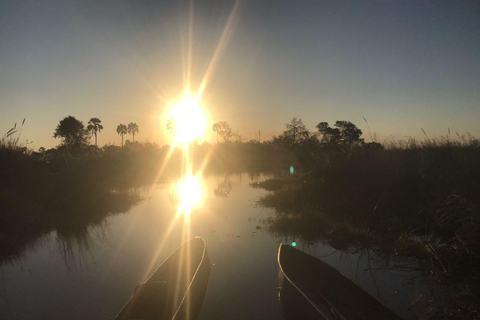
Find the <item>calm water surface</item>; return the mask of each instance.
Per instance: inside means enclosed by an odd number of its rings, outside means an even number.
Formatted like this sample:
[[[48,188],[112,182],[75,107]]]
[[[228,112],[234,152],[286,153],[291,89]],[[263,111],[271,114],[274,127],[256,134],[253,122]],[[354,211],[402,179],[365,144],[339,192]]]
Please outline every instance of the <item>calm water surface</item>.
[[[108,217],[99,225],[90,227],[84,233],[64,234],[53,232],[36,241],[20,257],[0,264],[0,319],[113,319],[132,294],[134,286],[145,280],[182,242],[184,238],[200,236],[206,240],[208,253],[212,264],[210,279],[199,319],[283,319],[277,297],[278,276],[277,251],[280,243],[292,242],[297,239],[280,239],[264,231],[262,220],[273,213],[254,206],[256,199],[267,191],[250,188],[250,183],[266,176],[235,175],[207,176],[200,179],[198,188],[178,190],[179,182],[173,181],[156,184],[140,192],[147,199],[128,212]],[[298,248],[315,255],[334,266],[402,316],[410,318],[409,307],[412,293],[419,285],[417,272],[392,269],[391,262],[380,259],[374,255],[363,252],[347,255],[322,244],[303,244],[299,241]],[[189,219],[177,213],[179,206],[185,206],[185,200],[182,194],[185,190],[190,194],[196,194],[198,205],[192,208]]]

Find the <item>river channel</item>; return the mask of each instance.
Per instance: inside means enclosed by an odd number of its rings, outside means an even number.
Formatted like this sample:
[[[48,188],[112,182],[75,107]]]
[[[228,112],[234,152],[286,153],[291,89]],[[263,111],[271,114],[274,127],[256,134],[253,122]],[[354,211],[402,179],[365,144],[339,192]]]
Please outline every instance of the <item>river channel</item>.
[[[207,291],[199,319],[283,319],[277,295],[278,277],[277,251],[280,243],[296,243],[297,248],[319,257],[334,267],[405,318],[412,318],[410,307],[413,295],[419,286],[419,272],[395,268],[392,263],[361,252],[348,254],[336,250],[323,243],[304,243],[299,239],[277,237],[265,231],[263,220],[275,213],[255,205],[258,198],[267,191],[250,187],[250,183],[263,180],[268,176],[244,174],[208,175],[189,182],[178,180],[164,181],[136,191],[145,199],[128,212],[108,216],[99,224],[89,226],[84,232],[69,234],[53,231],[33,242],[15,258],[2,260],[0,267],[0,319],[113,319],[132,294],[135,285],[143,282],[185,239],[199,236],[205,239],[212,267]],[[188,213],[179,213],[179,207]]]

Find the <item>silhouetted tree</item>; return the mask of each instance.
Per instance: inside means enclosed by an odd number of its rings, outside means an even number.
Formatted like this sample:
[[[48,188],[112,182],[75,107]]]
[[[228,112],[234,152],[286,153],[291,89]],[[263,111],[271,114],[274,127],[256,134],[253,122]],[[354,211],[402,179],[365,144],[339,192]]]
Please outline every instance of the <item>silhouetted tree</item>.
[[[61,120],[57,126],[54,133],[53,138],[61,138],[63,145],[67,147],[68,150],[80,148],[88,143],[88,131],[84,127],[83,123],[72,116],[68,116]]]
[[[257,130],[259,131],[254,131],[256,139],[259,141],[257,142],[261,142],[261,130]]]
[[[97,118],[91,118],[89,122],[88,123],[87,130],[95,135],[95,145],[98,146],[97,143],[97,132],[101,132],[102,129],[103,131],[103,126],[99,123],[101,123],[101,120]]]
[[[139,129],[137,124],[135,123],[129,123],[128,126],[127,130],[129,134],[132,134],[132,139],[134,143],[135,141],[135,134],[139,132]]]
[[[218,139],[220,128],[220,122],[216,122],[218,123],[214,123],[212,127],[212,129],[215,133],[216,131],[217,137],[217,142],[218,144]]]
[[[116,132],[117,130],[117,134],[121,135],[122,139],[122,147],[123,145],[123,138],[126,133],[127,135],[128,129],[127,131],[127,126],[123,124],[119,124],[117,127]]]
[[[227,141],[231,138],[235,136],[227,121],[221,121],[216,123],[212,126],[212,130],[217,133],[217,144],[218,142],[218,136],[222,137],[225,140],[223,141]]]
[[[315,127],[317,128],[319,133],[322,135],[321,142],[335,145],[339,144],[340,140],[341,140],[340,131],[338,128],[330,128],[327,122],[321,122]]]
[[[363,142],[363,139],[360,139],[361,134],[362,136],[362,131],[354,124],[349,121],[336,121],[335,126],[336,127],[340,130],[340,134],[342,138],[342,143],[346,144],[359,143]]]
[[[175,118],[172,118],[168,119],[166,126],[169,131],[173,134],[173,139],[175,142],[176,134],[176,120]]]
[[[303,123],[301,119],[293,118],[290,123],[286,123],[286,129],[281,136],[275,137],[273,143],[290,149],[296,150],[299,145],[309,140],[312,135]]]
[[[363,139],[360,139],[362,132],[357,126],[349,121],[336,121],[334,128],[329,127],[328,122],[320,122],[317,126],[319,133],[323,135],[322,142],[326,143],[344,145],[350,145],[356,143],[363,143]]]
[[[245,141],[246,139],[240,135],[238,131],[235,133],[233,133],[233,137],[235,138],[236,142],[240,142],[240,143]]]

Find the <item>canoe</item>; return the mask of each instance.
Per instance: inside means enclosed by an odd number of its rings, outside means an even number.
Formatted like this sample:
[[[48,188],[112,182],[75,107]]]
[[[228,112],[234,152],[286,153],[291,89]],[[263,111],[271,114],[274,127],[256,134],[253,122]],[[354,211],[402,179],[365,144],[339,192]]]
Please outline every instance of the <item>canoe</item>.
[[[280,245],[278,254],[279,274],[279,299],[285,319],[291,320],[298,319],[306,320],[331,319],[349,320],[354,319],[382,319],[401,320],[401,318],[334,268],[314,257],[287,245]]]
[[[181,246],[169,257],[164,262],[150,277],[147,281],[135,287],[134,294],[117,316],[115,319],[120,320],[131,320],[135,319],[154,320],[195,320],[198,316],[205,294],[210,272],[210,264],[206,249],[206,244],[204,240],[200,238],[195,238],[186,242]]]

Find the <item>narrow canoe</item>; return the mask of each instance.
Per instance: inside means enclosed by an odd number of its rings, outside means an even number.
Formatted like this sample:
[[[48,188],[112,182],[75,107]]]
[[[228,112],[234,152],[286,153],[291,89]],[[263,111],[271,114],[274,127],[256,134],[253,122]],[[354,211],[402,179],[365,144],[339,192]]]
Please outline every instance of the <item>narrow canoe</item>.
[[[181,246],[168,258],[163,263],[150,277],[145,283],[136,286],[134,294],[117,316],[115,320],[131,320],[135,319],[154,320],[195,320],[198,316],[205,294],[210,272],[210,264],[206,249],[206,244],[204,240],[199,238],[195,238],[186,242]]]
[[[334,268],[314,257],[287,245],[280,245],[278,254],[279,272],[279,297],[285,319],[291,320],[296,319],[308,320],[325,319],[339,319],[343,320],[360,319],[382,319],[401,320],[401,318]]]

